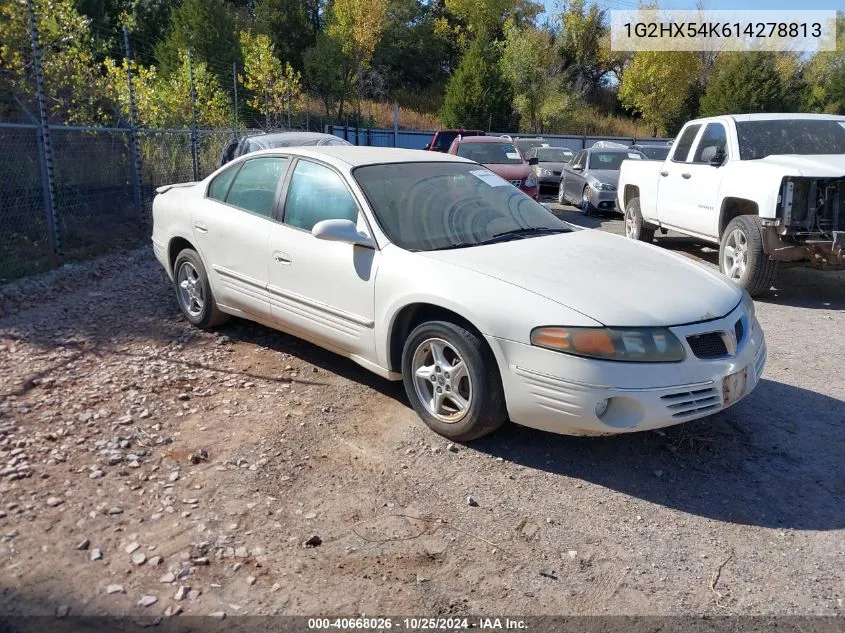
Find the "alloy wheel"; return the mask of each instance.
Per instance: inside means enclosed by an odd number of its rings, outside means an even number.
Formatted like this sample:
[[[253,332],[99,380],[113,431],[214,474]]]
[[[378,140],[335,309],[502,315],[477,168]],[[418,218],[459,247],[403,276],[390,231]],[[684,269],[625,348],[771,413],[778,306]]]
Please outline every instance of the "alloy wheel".
[[[627,238],[636,240],[639,236],[639,230],[632,208],[627,208],[625,214],[625,233]]]
[[[199,317],[202,313],[205,305],[203,286],[198,272],[194,265],[188,261],[184,261],[180,266],[177,273],[177,283],[179,290],[179,300],[184,310],[193,317]]]
[[[748,260],[748,244],[746,235],[741,229],[736,228],[729,234],[724,247],[723,262],[722,266],[726,276],[735,281],[739,281],[742,277],[745,271]]]
[[[458,422],[467,414],[472,403],[473,389],[466,363],[458,351],[446,340],[438,338],[429,338],[420,343],[413,355],[412,366],[415,391],[420,401],[430,414],[439,420],[448,423]]]

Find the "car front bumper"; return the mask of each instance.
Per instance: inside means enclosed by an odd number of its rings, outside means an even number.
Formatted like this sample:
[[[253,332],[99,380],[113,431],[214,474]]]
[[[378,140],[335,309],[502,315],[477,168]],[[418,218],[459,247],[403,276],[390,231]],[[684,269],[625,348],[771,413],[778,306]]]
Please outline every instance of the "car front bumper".
[[[606,435],[654,429],[678,424],[711,415],[726,408],[750,394],[758,383],[766,362],[765,337],[758,323],[739,342],[735,356],[704,360],[695,356],[687,341],[687,336],[718,331],[730,332],[742,314],[741,306],[726,317],[709,322],[670,328],[684,344],[686,355],[684,360],[676,363],[620,363],[582,358],[504,339],[488,337],[500,367],[510,419],[517,424],[555,433],[574,435]],[[743,394],[730,402],[725,401],[735,384],[725,378],[737,374],[746,376]],[[596,404],[609,398],[607,410],[600,418],[596,413]]]
[[[590,204],[597,209],[604,211],[615,211],[616,207],[616,190],[597,190],[590,186],[588,188]]]

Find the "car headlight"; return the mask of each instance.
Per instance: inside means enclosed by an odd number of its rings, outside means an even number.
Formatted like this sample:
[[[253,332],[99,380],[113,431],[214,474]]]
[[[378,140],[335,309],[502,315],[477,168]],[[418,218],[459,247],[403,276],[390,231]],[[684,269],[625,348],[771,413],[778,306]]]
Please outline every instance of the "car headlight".
[[[528,188],[536,187],[538,182],[536,177],[532,174],[528,176],[524,182],[524,186]]]
[[[612,361],[643,362],[677,362],[683,360],[685,354],[683,346],[677,337],[667,328],[599,328],[547,326],[533,329],[530,338],[533,345],[573,355]]]
[[[593,187],[598,190],[612,191],[616,189],[615,185],[608,183],[604,183],[596,181],[596,182],[592,183]]]

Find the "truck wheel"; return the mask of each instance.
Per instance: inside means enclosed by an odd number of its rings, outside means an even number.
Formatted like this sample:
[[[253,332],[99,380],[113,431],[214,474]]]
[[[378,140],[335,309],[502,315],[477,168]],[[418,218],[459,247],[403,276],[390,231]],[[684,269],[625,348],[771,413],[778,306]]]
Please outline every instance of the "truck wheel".
[[[636,197],[629,200],[625,209],[625,235],[630,239],[652,243],[654,239],[655,229],[649,226],[645,223],[641,213],[639,198]]]
[[[763,249],[761,219],[755,215],[741,215],[731,220],[723,234],[720,245],[720,269],[727,277],[736,282],[748,291],[751,296],[758,296],[764,294],[771,288],[777,273],[779,263],[768,258]]]

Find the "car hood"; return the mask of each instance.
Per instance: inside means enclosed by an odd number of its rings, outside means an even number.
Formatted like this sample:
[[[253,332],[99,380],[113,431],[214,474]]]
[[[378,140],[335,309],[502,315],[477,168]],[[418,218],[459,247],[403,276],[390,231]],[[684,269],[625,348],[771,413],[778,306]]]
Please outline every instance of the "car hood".
[[[618,185],[619,171],[617,170],[589,170],[586,176],[587,178],[592,177],[603,183],[615,185]]]
[[[531,172],[530,166],[524,163],[522,164],[484,164],[484,166],[506,180],[510,180],[525,179]]]
[[[667,252],[659,248],[596,230],[577,230],[569,233],[515,240],[507,242],[467,248],[425,252],[420,255],[472,270],[528,290],[579,312],[608,326],[662,326],[686,324],[725,316],[741,301],[741,289],[728,279],[693,262],[681,255]]]
[[[818,177],[840,177],[845,176],[845,155],[838,154],[826,155],[796,155],[771,155],[761,159],[757,162],[774,166],[799,176]]]

